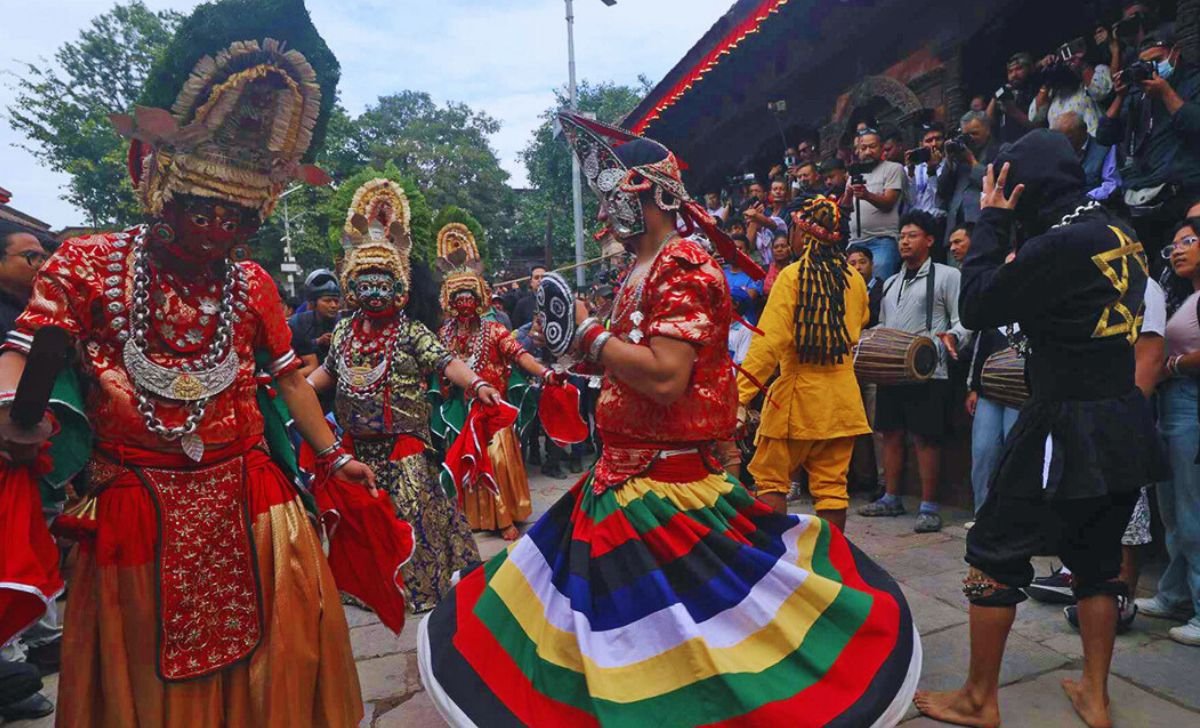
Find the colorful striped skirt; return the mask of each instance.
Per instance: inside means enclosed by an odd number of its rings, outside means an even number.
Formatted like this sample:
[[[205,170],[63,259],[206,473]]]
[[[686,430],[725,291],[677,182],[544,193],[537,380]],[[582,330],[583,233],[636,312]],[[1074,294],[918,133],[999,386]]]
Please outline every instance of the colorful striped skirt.
[[[720,723],[769,726],[893,725],[902,718],[915,689],[921,662],[920,641],[899,585],[834,528],[812,516],[778,516],[726,476],[710,475],[696,482],[672,483],[641,477],[596,495],[585,477],[517,542],[485,564],[463,574],[453,590],[421,625],[419,651],[420,676],[443,716],[454,726],[676,726]]]

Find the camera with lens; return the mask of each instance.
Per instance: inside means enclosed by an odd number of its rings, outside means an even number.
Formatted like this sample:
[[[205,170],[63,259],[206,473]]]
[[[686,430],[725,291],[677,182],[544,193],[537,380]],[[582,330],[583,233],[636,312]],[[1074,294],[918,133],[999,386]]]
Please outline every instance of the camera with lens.
[[[996,100],[1003,102],[1013,100],[1015,99],[1015,94],[1014,90],[1011,86],[1006,84],[997,89],[994,94]]]
[[[1130,63],[1122,72],[1122,78],[1127,86],[1134,87],[1145,81],[1152,79],[1156,76],[1156,68],[1153,62],[1141,60],[1137,60]]]
[[[971,142],[971,138],[965,134],[961,133],[947,139],[944,144],[944,148],[945,152],[948,156],[959,157],[965,154]]]
[[[794,167],[798,165],[798,158],[793,155],[785,155],[783,160],[785,168],[790,168]]]
[[[877,164],[873,163],[855,162],[847,166],[847,171],[849,175],[849,183],[852,185],[860,185],[865,184],[865,179],[864,175],[874,169]]]
[[[907,160],[914,164],[922,164],[930,162],[932,154],[931,149],[927,147],[920,147],[908,151],[906,154]]]

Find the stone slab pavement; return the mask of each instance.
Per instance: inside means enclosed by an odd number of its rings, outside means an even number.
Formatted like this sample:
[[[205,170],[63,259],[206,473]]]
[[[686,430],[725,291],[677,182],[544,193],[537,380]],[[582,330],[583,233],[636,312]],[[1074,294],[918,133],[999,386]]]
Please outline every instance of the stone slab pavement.
[[[886,568],[902,585],[922,637],[924,656],[921,688],[947,690],[960,684],[966,671],[969,646],[966,604],[959,586],[966,569],[962,561],[966,531],[962,526],[971,516],[965,511],[944,511],[947,527],[938,534],[914,534],[913,515],[892,519],[866,519],[853,515],[859,501],[853,503],[847,531],[852,541]],[[1179,728],[1200,724],[1200,648],[1181,646],[1165,636],[1171,622],[1139,617],[1130,633],[1118,637],[1111,686],[1116,728]],[[1028,601],[1019,607],[1002,674],[1001,709],[1006,726],[1081,726],[1058,684],[1064,676],[1077,675],[1082,661],[1078,636],[1063,619],[1061,608]],[[416,659],[416,635],[420,617],[410,617],[401,635],[393,635],[369,612],[347,606],[366,714],[362,728],[433,728],[444,724],[419,680]],[[553,480],[535,473],[531,483],[535,519],[570,487],[574,479]],[[485,559],[501,550],[506,543],[493,534],[476,535]],[[1162,564],[1145,566],[1138,593],[1150,594]],[[904,728],[923,728],[941,725],[910,710]],[[15,728],[51,728],[52,718],[11,724]],[[58,676],[47,677],[45,694],[54,699]],[[811,503],[793,503],[792,512],[811,512]],[[1048,573],[1050,560],[1039,560],[1038,573]],[[916,501],[908,503],[910,514],[916,514]]]

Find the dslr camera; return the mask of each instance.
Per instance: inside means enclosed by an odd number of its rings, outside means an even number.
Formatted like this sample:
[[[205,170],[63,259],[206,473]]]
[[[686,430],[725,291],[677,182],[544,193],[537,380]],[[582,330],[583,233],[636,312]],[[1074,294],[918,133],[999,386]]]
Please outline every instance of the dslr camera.
[[[906,157],[914,164],[924,164],[930,162],[931,158],[931,152],[930,148],[922,146],[915,149],[910,150],[906,153]]]
[[[996,90],[994,94],[995,100],[1003,102],[1015,99],[1015,91],[1010,85],[1006,84]]]
[[[959,133],[952,137],[945,140],[944,149],[947,156],[960,157],[966,153],[971,141],[970,137],[963,133]]]
[[[1152,79],[1157,75],[1155,64],[1151,62],[1142,60],[1137,60],[1130,63],[1121,73],[1122,78],[1127,86],[1134,87],[1145,81]]]
[[[856,162],[851,164],[846,168],[850,178],[849,184],[854,185],[858,185],[865,184],[865,179],[864,175],[874,169],[877,164],[860,162]]]

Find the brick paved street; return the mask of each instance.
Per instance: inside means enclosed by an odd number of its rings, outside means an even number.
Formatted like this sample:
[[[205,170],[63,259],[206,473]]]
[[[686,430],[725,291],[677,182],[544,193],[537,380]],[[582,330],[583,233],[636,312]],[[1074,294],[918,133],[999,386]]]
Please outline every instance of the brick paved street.
[[[913,515],[896,519],[864,519],[851,515],[848,527],[850,538],[902,583],[922,636],[925,662],[921,682],[923,688],[946,689],[959,685],[967,668],[968,642],[966,603],[958,586],[965,570],[962,560],[967,512],[945,512],[949,526],[940,534],[916,534],[911,531]],[[1131,633],[1118,637],[1111,688],[1115,723],[1118,728],[1182,728],[1200,723],[1200,649],[1178,645],[1166,637],[1170,622],[1139,617]],[[1081,657],[1079,639],[1062,617],[1061,608],[1028,601],[1020,607],[1002,675],[1001,708],[1006,726],[1080,726],[1059,686],[1059,679],[1078,671]],[[376,728],[435,728],[443,723],[421,685],[416,664],[416,635],[419,619],[410,618],[402,635],[395,637],[368,612],[348,607],[352,640],[366,707],[364,725]],[[531,482],[536,517],[571,485],[569,480],[550,480],[539,475]],[[497,537],[480,535],[479,541],[485,558],[497,553],[505,543]],[[1141,595],[1147,595],[1162,565],[1153,564],[1142,574]],[[941,725],[910,712],[905,728],[923,728]],[[14,728],[51,728],[53,717],[39,721],[14,723]],[[47,679],[47,693],[53,697],[57,677]],[[1049,561],[1042,561],[1038,573],[1047,572]],[[809,504],[797,503],[794,510],[805,511]],[[916,511],[916,502],[909,503],[910,514]]]

